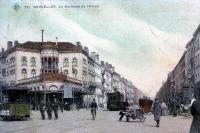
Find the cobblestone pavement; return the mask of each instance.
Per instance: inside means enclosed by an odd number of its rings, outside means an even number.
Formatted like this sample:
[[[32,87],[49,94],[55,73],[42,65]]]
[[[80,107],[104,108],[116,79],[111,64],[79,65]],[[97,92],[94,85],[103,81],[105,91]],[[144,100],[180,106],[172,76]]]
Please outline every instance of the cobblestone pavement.
[[[140,123],[137,121],[130,121],[128,124],[125,120],[125,118],[120,122],[118,121],[119,117],[118,112],[115,112],[98,110],[97,114],[97,118],[94,122],[92,119],[89,110],[83,110],[77,111],[64,111],[64,113],[59,113],[59,119],[57,120],[51,119],[53,120],[41,120],[41,117],[39,111],[33,111],[30,120],[24,121],[0,121],[0,133],[188,133],[191,123],[192,119],[180,116],[176,117],[168,116],[161,117],[161,123],[160,128],[155,127],[155,123],[153,119],[153,115],[146,115],[147,119],[144,123]]]

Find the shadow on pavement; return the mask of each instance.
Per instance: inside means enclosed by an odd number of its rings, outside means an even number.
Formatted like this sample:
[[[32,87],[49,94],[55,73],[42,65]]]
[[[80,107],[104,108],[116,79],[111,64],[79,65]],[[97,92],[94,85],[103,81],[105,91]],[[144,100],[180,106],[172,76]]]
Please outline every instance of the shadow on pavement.
[[[155,125],[145,124],[143,124],[143,125],[151,127],[157,127]]]

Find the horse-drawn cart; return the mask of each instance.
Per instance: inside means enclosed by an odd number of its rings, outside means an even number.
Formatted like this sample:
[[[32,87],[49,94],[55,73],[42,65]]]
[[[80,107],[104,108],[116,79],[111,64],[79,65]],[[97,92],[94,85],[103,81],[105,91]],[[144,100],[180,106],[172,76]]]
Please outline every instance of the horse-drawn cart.
[[[151,109],[153,102],[152,100],[148,99],[139,99],[139,105],[142,109],[143,107],[144,112],[147,113],[151,112],[152,110]]]

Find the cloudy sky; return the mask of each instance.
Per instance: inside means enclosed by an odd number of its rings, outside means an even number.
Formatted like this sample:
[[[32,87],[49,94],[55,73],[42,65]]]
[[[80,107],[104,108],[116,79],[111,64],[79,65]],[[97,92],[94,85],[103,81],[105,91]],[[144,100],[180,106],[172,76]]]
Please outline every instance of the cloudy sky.
[[[20,42],[31,41],[41,41],[41,29],[45,29],[45,41],[55,41],[56,35],[59,41],[68,41],[73,42],[80,41],[84,46],[88,46],[91,51],[95,51],[99,53],[101,59],[109,62],[115,66],[117,71],[122,75],[133,82],[137,87],[150,96],[154,96],[162,84],[166,79],[168,72],[174,68],[184,51],[186,43],[191,39],[193,33],[199,24],[200,22],[200,2],[197,0],[110,0],[108,3],[108,0],[0,0],[0,47],[6,47],[6,43],[9,39],[10,41],[19,40]],[[33,6],[38,6],[41,5],[48,7],[52,5],[56,8],[33,8]],[[92,5],[92,7],[88,7],[87,5]],[[29,8],[25,8],[25,6],[30,6]],[[76,7],[80,5],[80,9]]]

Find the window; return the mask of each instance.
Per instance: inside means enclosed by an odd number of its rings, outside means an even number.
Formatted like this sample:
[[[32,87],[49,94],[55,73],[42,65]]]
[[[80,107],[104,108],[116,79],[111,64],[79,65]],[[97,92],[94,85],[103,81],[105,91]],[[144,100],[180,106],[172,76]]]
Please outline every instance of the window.
[[[27,77],[27,71],[24,67],[24,69],[22,69],[22,79],[26,79]]]
[[[77,67],[78,66],[78,62],[77,58],[74,57],[72,63],[72,67]]]
[[[32,77],[35,77],[36,75],[36,70],[34,69],[32,69],[31,73]]]
[[[87,76],[87,71],[85,70],[83,70],[83,75],[86,76]]]
[[[2,77],[6,77],[6,69],[2,69]]]
[[[72,68],[73,75],[75,79],[76,79],[78,72],[76,69]]]
[[[69,67],[69,62],[68,58],[65,58],[63,62],[63,67]]]
[[[14,63],[15,61],[15,57],[11,57],[10,59],[10,63]]]
[[[66,70],[68,69],[64,70],[64,74],[67,75],[68,75],[68,70]]]
[[[27,66],[27,59],[24,55],[21,59],[22,65],[23,66]]]
[[[14,75],[15,73],[15,69],[11,69],[13,70],[10,70],[10,75]]]
[[[85,58],[83,58],[83,64],[87,65],[87,62]]]
[[[31,66],[34,67],[36,66],[36,61],[35,57],[32,57],[31,60]]]

